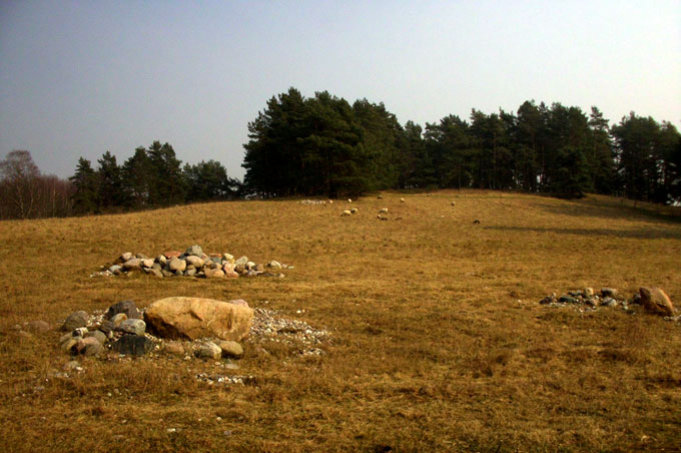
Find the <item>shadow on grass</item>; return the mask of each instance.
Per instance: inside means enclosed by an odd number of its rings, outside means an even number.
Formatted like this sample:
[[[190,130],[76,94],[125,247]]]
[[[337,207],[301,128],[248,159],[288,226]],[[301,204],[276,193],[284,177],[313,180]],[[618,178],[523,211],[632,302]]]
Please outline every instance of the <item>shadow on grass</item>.
[[[581,217],[611,219],[650,220],[681,224],[681,208],[654,204],[610,197],[594,195],[590,195],[583,199],[571,201],[569,204],[537,203],[537,207],[552,214],[577,216]]]
[[[654,229],[618,230],[611,229],[563,228],[527,227],[501,226],[488,226],[483,229],[514,232],[525,232],[548,233],[565,234],[589,236],[608,236],[622,238],[647,239],[681,239],[681,231],[677,232],[673,231]]]

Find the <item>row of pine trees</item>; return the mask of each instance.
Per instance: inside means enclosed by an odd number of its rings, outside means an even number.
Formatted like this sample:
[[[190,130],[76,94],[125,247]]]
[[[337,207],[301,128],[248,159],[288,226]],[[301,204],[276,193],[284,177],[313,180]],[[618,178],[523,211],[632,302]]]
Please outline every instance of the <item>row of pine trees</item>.
[[[474,109],[467,121],[452,114],[423,127],[408,120],[402,127],[394,114],[386,110],[383,104],[373,104],[364,99],[351,104],[326,92],[317,93],[311,98],[304,98],[298,90],[292,89],[270,99],[266,107],[249,126],[249,136],[243,166],[246,170],[244,185],[247,191],[266,197],[301,195],[322,195],[331,197],[359,194],[374,190],[420,188],[471,188],[536,192],[571,198],[593,192],[661,203],[677,202],[681,197],[681,136],[673,124],[631,114],[612,126],[594,106],[588,115],[579,108],[555,103],[549,106],[526,100],[515,113],[502,111],[488,114]]]
[[[213,160],[203,161],[195,165],[185,164],[183,168],[171,144],[154,141],[148,148],[138,147],[133,156],[119,166],[115,156],[108,151],[97,161],[98,167],[94,168],[89,160],[80,157],[75,173],[70,179],[73,185],[73,208],[76,213],[95,213],[120,210],[131,210],[201,201],[236,198],[239,194],[240,184],[238,180],[228,177],[226,170],[220,163]]]
[[[631,114],[613,126],[595,106],[587,115],[580,108],[526,101],[514,112],[485,113],[474,109],[466,120],[452,114],[423,127],[408,120],[404,125],[381,103],[375,104],[363,99],[352,103],[323,91],[307,99],[293,88],[268,100],[266,107],[248,126],[249,137],[242,166],[246,171],[243,183],[228,176],[225,167],[213,160],[183,167],[171,144],[154,141],[148,148],[138,147],[132,156],[119,165],[115,156],[106,151],[94,166],[89,160],[80,157],[74,175],[67,181],[40,172],[27,151],[12,151],[0,164],[0,218],[27,218],[134,210],[200,201],[255,197],[322,196],[328,197],[353,196],[377,190],[399,189],[472,188],[499,190],[514,190],[573,198],[592,192],[666,204],[681,202],[681,135],[671,123]]]

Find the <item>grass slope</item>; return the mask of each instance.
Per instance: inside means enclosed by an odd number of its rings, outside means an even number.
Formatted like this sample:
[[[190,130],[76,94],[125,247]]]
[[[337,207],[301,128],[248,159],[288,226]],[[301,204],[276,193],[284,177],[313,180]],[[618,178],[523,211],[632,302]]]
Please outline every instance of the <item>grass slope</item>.
[[[382,200],[370,196],[353,203],[360,211],[351,217],[339,216],[347,202],[307,206],[296,201],[236,202],[194,205],[134,214],[80,218],[0,222],[0,404],[0,449],[4,451],[328,451],[586,451],[677,450],[681,444],[681,325],[643,314],[628,315],[615,308],[589,313],[541,306],[536,302],[547,294],[585,286],[612,286],[630,296],[640,285],[661,286],[681,305],[681,223],[651,207],[634,207],[614,199],[591,196],[581,201],[565,201],[528,195],[472,191],[404,195],[387,193]],[[12,327],[27,320],[42,319],[56,326],[70,311],[102,309],[119,300],[132,299],[142,307],[160,298],[179,295],[222,299],[245,298],[253,307],[268,307],[333,333],[322,357],[302,357],[285,344],[245,345],[246,355],[234,373],[256,376],[251,385],[210,386],[195,379],[197,373],[215,371],[215,363],[166,357],[131,360],[83,359],[84,372],[69,379],[48,378],[70,359],[57,349],[58,332],[25,336]],[[156,279],[142,275],[125,278],[89,278],[90,274],[125,250],[155,255],[166,249],[182,249],[196,242],[207,251],[226,251],[262,262],[272,259],[295,265],[285,279],[245,278],[234,280]],[[389,207],[388,222],[376,220],[378,208]]]

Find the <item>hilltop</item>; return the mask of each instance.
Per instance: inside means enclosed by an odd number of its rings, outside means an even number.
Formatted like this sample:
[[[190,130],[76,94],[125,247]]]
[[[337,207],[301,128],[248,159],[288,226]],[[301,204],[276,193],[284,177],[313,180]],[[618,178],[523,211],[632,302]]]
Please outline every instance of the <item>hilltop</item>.
[[[590,195],[576,202],[524,194],[466,190],[411,194],[388,192],[351,201],[316,203],[298,199],[203,203],[129,214],[0,222],[0,273],[5,296],[0,300],[0,417],[0,448],[4,451],[359,451],[674,450],[681,441],[681,324],[633,310],[546,306],[538,302],[548,294],[590,287],[612,287],[629,298],[642,286],[661,286],[681,306],[681,224],[678,210]],[[244,356],[233,371],[211,361],[187,360],[162,354],[132,360],[126,357],[78,358],[82,371],[63,376],[61,369],[71,359],[59,349],[57,327],[73,310],[97,311],[128,298],[141,307],[172,295],[245,300],[254,308],[328,333],[313,356],[284,341],[244,341]],[[233,279],[157,278],[139,272],[119,277],[91,276],[126,250],[150,254],[200,244],[204,250],[244,255],[261,264],[275,258],[293,266],[283,278],[237,278]],[[46,333],[29,333],[22,323],[43,319],[54,328]],[[211,385],[204,377],[217,374],[247,376],[245,380]],[[356,214],[340,215],[353,207]]]

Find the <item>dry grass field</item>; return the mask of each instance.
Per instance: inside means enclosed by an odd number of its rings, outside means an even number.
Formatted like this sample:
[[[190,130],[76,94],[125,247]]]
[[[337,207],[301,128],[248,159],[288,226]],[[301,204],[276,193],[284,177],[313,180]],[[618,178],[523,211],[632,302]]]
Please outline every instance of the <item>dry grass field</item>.
[[[681,325],[636,310],[631,315],[616,307],[591,311],[543,306],[537,302],[549,293],[584,287],[614,287],[630,297],[640,286],[660,286],[681,306],[681,225],[679,213],[603,197],[566,201],[530,195],[473,191],[370,195],[352,203],[360,212],[350,217],[340,217],[348,202],[309,206],[297,200],[233,202],[193,205],[133,214],[78,218],[0,222],[0,451],[54,452],[179,451],[295,452],[376,451],[681,451]],[[195,296],[226,300],[238,298],[331,332],[320,356],[302,356],[292,344],[246,340],[239,370],[224,370],[212,361],[189,360],[160,353],[132,360],[113,355],[79,359],[84,370],[67,378],[54,376],[71,359],[58,348],[58,326],[69,313],[81,309],[90,312],[129,298],[142,307],[167,296]],[[274,259],[296,266],[283,279],[243,278],[232,280],[177,278],[158,279],[142,274],[125,277],[89,277],[126,250],[154,255],[168,249],[182,249],[198,243],[206,250],[246,255],[258,263]],[[247,384],[211,385],[196,379],[196,374],[219,372],[254,376]],[[47,320],[55,329],[46,333],[24,334],[14,327],[30,320]],[[381,207],[389,208],[388,221],[379,221],[375,216]]]

